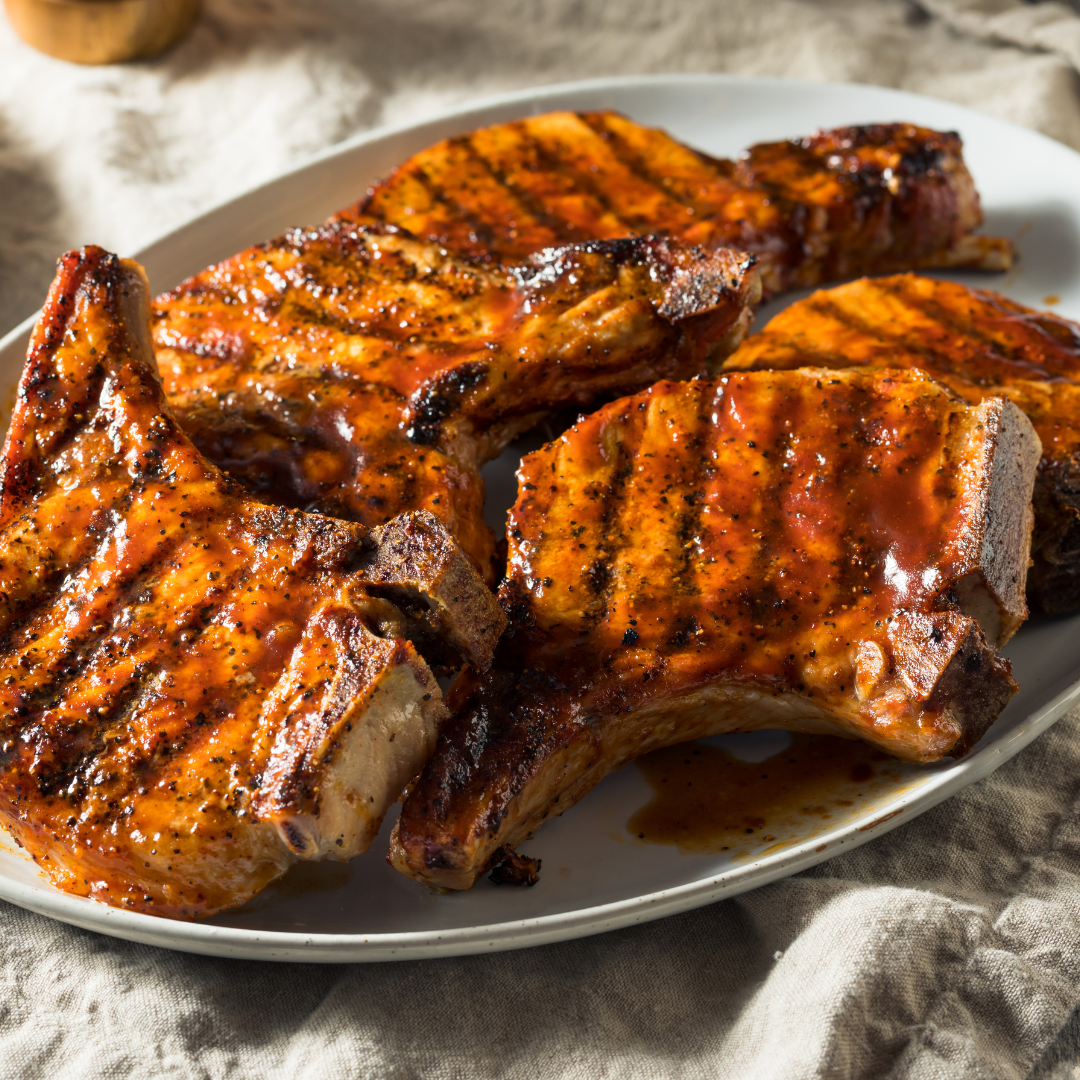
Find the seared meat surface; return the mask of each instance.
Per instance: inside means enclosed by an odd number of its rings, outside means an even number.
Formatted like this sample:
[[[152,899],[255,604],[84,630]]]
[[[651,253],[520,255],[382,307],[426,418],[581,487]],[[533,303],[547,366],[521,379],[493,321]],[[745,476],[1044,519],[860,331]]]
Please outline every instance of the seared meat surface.
[[[558,112],[525,118],[448,139],[415,155],[370,189],[366,199],[338,215],[341,220],[390,222],[461,252],[512,264],[549,245],[634,234],[663,234],[709,248],[729,247],[759,255],[767,294],[857,275],[929,267],[962,266],[1001,271],[1010,265],[1013,251],[1007,240],[972,235],[982,219],[978,196],[963,160],[960,137],[907,124],[882,124],[823,131],[805,138],[754,146],[735,161],[716,159],[682,145],[664,133],[610,112]]]
[[[608,772],[657,747],[722,732],[776,727],[864,738],[905,760],[928,762],[963,753],[978,740],[1015,691],[1007,663],[996,654],[1026,615],[1023,590],[1031,527],[1031,495],[1039,441],[1023,412],[1002,397],[971,406],[916,371],[803,371],[738,373],[713,381],[666,383],[604,407],[522,462],[518,498],[509,520],[510,565],[499,596],[511,620],[490,673],[456,683],[448,703],[455,713],[407,801],[391,839],[395,867],[435,887],[463,888],[548,819],[566,810]]]
[[[910,274],[877,279],[865,279],[816,294],[791,306],[773,318],[763,332],[747,340],[725,365],[728,371],[809,366],[840,368],[856,366],[915,367],[925,370],[972,403],[997,394],[1010,398],[1030,417],[1043,449],[1034,491],[1035,523],[1028,586],[1030,601],[1049,614],[1080,609],[1080,381],[1080,325],[1021,305],[996,293]]]
[[[867,271],[951,264],[1003,269],[1012,257],[1008,242],[973,236],[982,212],[956,136],[900,124],[850,128],[752,148],[736,162],[713,159],[616,113],[561,113],[532,117],[445,141],[415,156],[329,225],[288,234],[208,269],[156,301],[154,334],[166,390],[184,428],[204,453],[265,501],[376,525],[403,510],[425,508],[441,519],[491,582],[501,574],[494,539],[482,521],[483,489],[477,468],[554,409],[583,406],[666,379],[707,373],[740,341],[761,291],[759,272],[727,249],[757,253],[767,288],[773,292]],[[669,241],[612,239],[642,233],[666,233]]]
[[[347,858],[367,848],[389,806],[429,755],[445,711],[437,681],[413,642],[431,640],[484,669],[505,621],[494,598],[436,518],[417,510],[371,532],[363,526],[258,503],[199,454],[168,410],[153,370],[146,280],[139,266],[91,248],[64,256],[31,345],[0,467],[0,821],[61,888],[134,910],[178,917],[203,915],[245,902],[298,858]]]
[[[708,252],[663,240],[628,239],[546,250],[512,269],[482,266],[388,226],[360,227],[341,223],[287,234],[206,270],[155,301],[153,334],[165,389],[181,424],[202,451],[263,500],[376,525],[405,510],[425,509],[443,521],[491,581],[497,577],[493,539],[482,518],[483,486],[477,470],[520,432],[560,407],[590,405],[599,397],[629,392],[662,377],[688,377],[715,367],[741,340],[761,291],[754,260],[728,251]]]

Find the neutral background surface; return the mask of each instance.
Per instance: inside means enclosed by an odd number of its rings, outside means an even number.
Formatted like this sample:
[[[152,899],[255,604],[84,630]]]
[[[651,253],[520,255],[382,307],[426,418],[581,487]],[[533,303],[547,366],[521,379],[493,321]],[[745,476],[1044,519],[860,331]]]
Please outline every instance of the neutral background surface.
[[[1080,1077],[1080,837],[1080,715],[1067,718],[991,777],[902,829],[804,875],[690,914],[580,942],[487,957],[352,968],[290,967],[195,958],[97,937],[0,904],[0,1077],[18,1077],[706,1077]],[[90,241],[126,253],[183,219],[337,140],[375,124],[413,119],[466,99],[507,89],[597,75],[673,71],[723,71],[883,83],[955,100],[1036,128],[1080,149],[1080,16],[1065,4],[983,0],[653,0],[499,0],[207,0],[206,13],[189,39],[162,59],[129,66],[82,70],[49,60],[21,45],[0,18],[0,334],[38,308],[60,251]]]

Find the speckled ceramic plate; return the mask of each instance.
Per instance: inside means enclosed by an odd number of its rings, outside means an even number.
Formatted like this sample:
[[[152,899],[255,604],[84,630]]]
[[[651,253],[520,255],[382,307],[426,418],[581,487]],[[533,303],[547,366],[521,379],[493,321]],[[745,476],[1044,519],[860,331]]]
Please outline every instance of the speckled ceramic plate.
[[[825,818],[794,818],[716,854],[684,852],[679,847],[645,843],[627,829],[628,820],[650,798],[650,788],[634,766],[606,780],[577,807],[544,828],[527,849],[544,860],[541,883],[533,889],[499,889],[483,881],[467,893],[439,896],[392,871],[383,860],[390,821],[370,852],[346,865],[305,866],[237,912],[204,922],[179,923],[119,910],[56,891],[12,845],[0,846],[0,897],[48,916],[114,936],[192,952],[263,959],[344,962],[416,958],[514,948],[591,934],[693,908],[793,873],[879,836],[993,771],[1080,700],[1080,620],[1079,616],[1025,626],[1007,649],[1021,690],[978,747],[966,759],[929,768],[895,765]],[[986,231],[1014,238],[1022,255],[1016,270],[1002,277],[955,274],[1033,305],[1052,303],[1063,314],[1080,319],[1080,155],[1042,136],[954,105],[895,91],[861,86],[713,76],[610,79],[505,96],[410,127],[379,130],[335,148],[304,166],[203,215],[134,255],[146,265],[154,291],[167,289],[198,269],[295,224],[315,222],[359,197],[371,180],[439,138],[542,110],[614,108],[715,155],[732,156],[747,145],[850,123],[902,120],[960,132],[987,212]],[[493,524],[512,501],[515,455],[509,452],[486,468]],[[716,740],[742,760],[762,760],[786,746],[785,734],[761,733]],[[0,342],[0,390],[18,379],[31,325],[29,321]],[[759,326],[785,301],[778,301],[759,315]]]

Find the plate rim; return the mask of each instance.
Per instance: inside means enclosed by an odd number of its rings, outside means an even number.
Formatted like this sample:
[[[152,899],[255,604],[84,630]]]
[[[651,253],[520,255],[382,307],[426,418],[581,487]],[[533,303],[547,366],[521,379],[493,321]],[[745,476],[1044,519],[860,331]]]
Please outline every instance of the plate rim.
[[[20,881],[0,874],[0,898],[36,913],[113,937],[196,954],[278,961],[341,963],[390,961],[485,953],[566,941],[684,912],[781,879],[883,835],[993,772],[1080,702],[1079,677],[1003,735],[922,784],[914,794],[902,793],[874,808],[879,816],[865,825],[860,819],[737,866],[690,882],[612,902],[552,914],[465,927],[386,933],[325,934],[247,929],[168,919],[129,911],[65,893],[48,884]],[[865,90],[897,98],[898,104],[912,99],[970,114],[976,123],[992,123],[1047,144],[1055,153],[1080,154],[1046,135],[953,102],[890,87],[867,84],[719,73],[659,74],[598,78],[557,83],[475,98],[420,120],[381,126],[333,144],[244,191],[221,200],[142,245],[133,255],[137,260],[172,243],[197,224],[303,172],[377,142],[513,105],[541,106],[554,99],[576,94],[600,94],[653,86],[781,86],[791,88]],[[40,311],[14,327],[0,339],[2,353],[30,334]]]

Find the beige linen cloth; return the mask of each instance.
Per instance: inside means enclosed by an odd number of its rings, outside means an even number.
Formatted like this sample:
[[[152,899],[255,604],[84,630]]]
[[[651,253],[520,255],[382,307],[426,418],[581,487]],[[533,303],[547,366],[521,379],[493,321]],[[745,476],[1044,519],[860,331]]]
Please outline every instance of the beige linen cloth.
[[[0,904],[0,1077],[523,1078],[1080,1077],[1080,924],[1080,719],[1066,718],[993,776],[891,834],[803,875],[682,916],[587,940],[507,954],[374,966],[287,966],[196,958],[97,936]],[[482,93],[595,75],[679,71],[721,71],[884,83],[955,100],[1031,126],[1080,149],[1080,15],[1062,3],[1025,4],[1011,0],[652,0],[207,0],[205,16],[187,42],[162,59],[131,66],[81,70],[35,55],[0,21],[0,333],[38,308],[60,251],[90,241],[124,253],[198,211],[365,127],[415,118]]]

